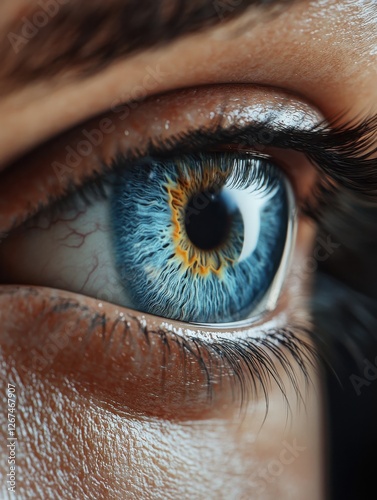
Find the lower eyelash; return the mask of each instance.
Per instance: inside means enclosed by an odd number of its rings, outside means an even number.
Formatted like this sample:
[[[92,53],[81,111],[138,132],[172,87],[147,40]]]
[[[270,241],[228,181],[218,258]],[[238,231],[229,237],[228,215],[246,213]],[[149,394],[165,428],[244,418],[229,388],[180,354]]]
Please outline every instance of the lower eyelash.
[[[283,377],[279,374],[278,365],[282,369],[294,389],[298,399],[304,400],[298,379],[298,373],[295,364],[300,368],[299,374],[303,375],[307,384],[310,379],[308,367],[315,365],[316,353],[314,349],[309,343],[298,338],[298,332],[303,335],[303,330],[296,327],[287,327],[266,332],[258,339],[229,340],[211,344],[200,343],[200,348],[204,350],[206,354],[210,352],[219,357],[224,361],[237,381],[234,387],[235,396],[240,396],[241,406],[248,401],[250,396],[258,398],[261,390],[265,398],[267,415],[269,399],[269,390],[272,380],[277,384],[284,398],[288,408],[290,408],[290,403],[287,394],[287,388],[283,381]],[[189,339],[196,343],[201,341],[197,339]],[[207,381],[210,392],[210,376]]]
[[[182,357],[183,374],[185,378],[186,356],[194,357],[206,379],[208,400],[214,398],[214,383],[222,380],[222,374],[226,372],[232,382],[233,400],[240,403],[241,409],[246,406],[249,400],[257,399],[262,394],[265,399],[267,416],[269,404],[269,389],[273,381],[278,386],[289,410],[291,402],[288,397],[288,389],[280,372],[279,367],[295,391],[298,400],[304,401],[304,395],[298,378],[303,376],[307,387],[310,382],[310,369],[318,364],[318,355],[316,349],[309,341],[311,333],[308,327],[293,325],[260,332],[259,338],[234,338],[206,341],[194,335],[184,336],[168,328],[152,329],[134,313],[130,318],[145,338],[147,346],[151,346],[152,339],[157,337],[161,342],[162,350],[161,354],[162,360],[161,380],[164,385],[164,370],[168,367],[173,345],[178,347]],[[121,325],[124,330],[123,340],[132,333],[130,325],[127,321],[113,321],[104,314],[96,314],[91,321],[91,327],[84,335],[84,347],[89,342],[92,335],[98,326],[102,332],[104,352],[108,351],[113,339],[114,330]],[[73,301],[64,301],[52,310],[56,313],[70,309],[79,309],[81,314],[86,314],[90,311]],[[126,349],[125,345],[112,345],[112,349],[119,351]]]
[[[47,338],[34,339],[35,347],[42,349],[44,344],[49,345],[50,337],[55,338],[54,328],[50,331],[51,325],[66,324],[71,310],[74,314],[74,318],[84,319],[88,327],[72,335],[79,335],[79,347],[74,349],[79,364],[85,363],[85,352],[91,342],[92,337],[96,332],[102,339],[100,356],[113,362],[114,358],[126,356],[130,340],[133,350],[136,345],[140,355],[144,360],[148,355],[148,350],[157,347],[161,368],[158,372],[164,390],[164,378],[170,363],[178,352],[180,369],[184,380],[190,380],[191,386],[195,381],[189,379],[193,361],[197,365],[204,378],[208,402],[213,404],[217,389],[221,392],[223,381],[231,384],[233,402],[240,405],[240,409],[246,408],[247,403],[261,397],[265,399],[266,417],[269,407],[269,397],[271,385],[276,384],[284,398],[289,416],[292,402],[289,392],[292,387],[299,401],[305,403],[303,392],[311,382],[312,369],[316,367],[319,359],[316,348],[310,341],[311,335],[310,327],[293,324],[280,328],[270,329],[249,337],[243,332],[243,338],[237,338],[237,334],[228,338],[213,336],[210,341],[191,333],[186,335],[166,326],[155,328],[150,328],[143,317],[132,311],[117,316],[115,320],[100,312],[95,312],[90,306],[82,304],[74,299],[61,297],[52,292],[51,299],[40,288],[7,286],[0,289],[0,296],[4,296],[16,304],[17,298],[28,305],[27,311],[37,310],[42,323],[38,323],[40,329],[44,318],[48,318],[49,330]],[[128,377],[127,373],[121,372],[121,364],[116,378]],[[26,356],[32,356],[35,349],[28,347]],[[145,341],[140,345],[137,339],[139,334]],[[79,328],[79,323],[74,319],[75,329]],[[69,348],[69,344],[64,343],[62,349]],[[27,313],[22,319],[27,321]],[[83,366],[83,373],[88,368]],[[52,354],[57,355],[55,349]],[[302,379],[305,383],[303,389]]]

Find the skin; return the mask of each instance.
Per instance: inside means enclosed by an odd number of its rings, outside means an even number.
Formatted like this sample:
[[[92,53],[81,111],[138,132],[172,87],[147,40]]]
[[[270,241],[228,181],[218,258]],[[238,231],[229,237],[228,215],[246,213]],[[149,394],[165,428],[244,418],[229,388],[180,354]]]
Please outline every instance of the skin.
[[[61,320],[51,320],[42,305],[43,300],[53,302],[70,296],[67,292],[44,290],[32,295],[23,289],[1,295],[0,376],[2,395],[10,381],[17,387],[17,493],[20,498],[306,498],[312,500],[323,498],[326,486],[325,455],[326,438],[319,370],[309,366],[311,381],[309,387],[297,370],[298,383],[305,402],[298,400],[290,381],[281,373],[292,412],[287,414],[287,404],[276,384],[270,384],[268,416],[264,422],[266,406],[264,395],[250,396],[250,403],[240,411],[240,400],[232,401],[230,388],[215,380],[216,396],[210,405],[204,396],[204,382],[199,374],[193,375],[196,384],[185,400],[179,391],[184,383],[177,362],[168,381],[171,391],[167,397],[158,382],[158,343],[147,366],[152,381],[143,380],[138,362],[126,362],[132,380],[122,385],[123,376],[100,353],[100,331],[95,331],[85,370],[73,360],[84,325],[80,325],[80,311],[71,311]],[[1,94],[0,163],[3,169],[25,152],[56,134],[98,114],[106,113],[115,104],[133,99],[135,88],[143,84],[147,68],[159,66],[163,74],[143,96],[207,84],[238,83],[256,84],[286,90],[301,97],[328,118],[344,113],[344,119],[377,112],[376,64],[377,18],[371,2],[343,0],[314,1],[296,4],[276,19],[247,28],[247,16],[208,32],[185,37],[164,48],[145,52],[114,64],[92,77],[73,83],[67,78],[38,82]],[[309,321],[304,298],[309,292],[311,277],[290,272],[277,312],[255,327],[262,328],[264,322]],[[31,349],[53,336],[64,337],[66,320],[78,330],[41,371],[36,368]],[[294,260],[296,266],[304,265],[313,250],[314,230],[308,222],[301,221]],[[115,314],[116,306],[74,294],[74,299],[94,312],[102,308],[111,316]],[[0,19],[11,18],[15,13],[10,1],[0,6]],[[11,209],[2,218],[0,232],[6,231],[13,214]],[[0,429],[6,439],[6,412],[0,412]],[[0,496],[7,499],[6,477],[1,477]],[[1,471],[8,470],[5,452],[0,455]],[[25,182],[20,172],[20,187]]]

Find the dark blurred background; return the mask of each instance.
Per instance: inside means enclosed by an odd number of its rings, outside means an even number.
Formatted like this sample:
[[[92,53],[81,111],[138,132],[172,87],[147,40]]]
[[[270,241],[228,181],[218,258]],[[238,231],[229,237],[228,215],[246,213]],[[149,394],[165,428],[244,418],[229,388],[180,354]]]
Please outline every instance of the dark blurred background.
[[[324,216],[323,222],[320,226],[323,236],[330,234],[332,238],[340,243],[339,247],[327,261],[321,264],[317,278],[313,306],[313,313],[315,324],[315,340],[325,361],[326,398],[328,418],[328,443],[329,458],[327,470],[331,499],[337,500],[356,499],[377,499],[377,210],[372,203],[353,202],[346,195],[339,197],[337,206]],[[345,215],[340,217],[337,208],[348,207]]]

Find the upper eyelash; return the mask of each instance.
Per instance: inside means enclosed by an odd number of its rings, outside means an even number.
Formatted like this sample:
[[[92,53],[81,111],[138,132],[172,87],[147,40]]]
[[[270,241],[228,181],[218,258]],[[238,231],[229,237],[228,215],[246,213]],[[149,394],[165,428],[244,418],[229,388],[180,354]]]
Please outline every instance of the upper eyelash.
[[[220,145],[229,144],[242,145],[253,147],[260,145],[294,150],[303,153],[317,168],[337,182],[341,186],[366,196],[374,198],[377,193],[377,158],[372,157],[377,153],[377,115],[360,121],[350,121],[342,125],[338,125],[339,118],[331,123],[321,123],[309,130],[305,130],[295,127],[274,128],[269,126],[268,122],[240,127],[225,128],[218,122],[214,127],[188,131],[171,138],[163,143],[151,141],[143,155],[140,151],[134,151],[128,156],[130,160],[134,160],[141,156],[176,155],[202,149],[213,148]]]
[[[98,157],[94,160],[101,163],[101,172],[86,177],[82,182],[80,187],[70,184],[59,198],[51,198],[44,204],[37,207],[23,219],[17,218],[9,229],[14,229],[27,220],[33,218],[47,208],[54,210],[70,202],[73,194],[85,199],[89,194],[94,194],[95,201],[103,195],[103,179],[106,174],[117,171],[136,161],[150,157],[160,158],[178,156],[201,150],[209,150],[226,145],[245,145],[252,149],[258,146],[278,147],[302,152],[325,176],[314,189],[312,202],[300,207],[303,212],[318,222],[324,209],[330,202],[333,192],[342,187],[361,196],[370,201],[375,202],[377,190],[377,159],[373,157],[377,150],[377,116],[360,120],[352,120],[339,126],[340,118],[330,123],[323,122],[308,130],[302,130],[296,127],[284,127],[277,129],[269,126],[268,121],[243,127],[224,128],[221,122],[215,122],[212,127],[188,131],[164,140],[150,140],[146,148],[142,150],[134,148],[118,154],[109,165]],[[255,150],[252,154],[266,156]]]
[[[377,193],[377,159],[372,157],[377,153],[377,115],[359,122],[349,122],[338,126],[336,121],[330,124],[322,123],[309,130],[303,130],[294,127],[278,129],[270,127],[268,122],[254,124],[241,128],[234,127],[225,129],[218,124],[215,128],[188,132],[170,140],[168,145],[169,149],[169,154],[194,148],[214,147],[220,144],[238,144],[253,147],[260,145],[289,149],[304,153],[314,164],[320,170],[337,182],[341,186],[364,195],[374,197]],[[150,142],[148,154],[166,153],[166,143],[163,147]]]
[[[273,128],[266,122],[240,127],[225,128],[219,123],[215,123],[213,127],[189,131],[171,137],[163,142],[151,140],[144,152],[137,150],[128,151],[126,155],[119,155],[110,166],[103,164],[104,174],[110,169],[113,173],[142,158],[146,161],[150,157],[160,158],[185,155],[195,151],[210,150],[225,145],[241,145],[252,148],[259,146],[266,146],[293,150],[303,153],[326,177],[321,177],[320,184],[314,187],[312,201],[308,200],[300,210],[318,222],[332,198],[335,190],[343,189],[362,196],[367,200],[375,202],[377,194],[377,158],[372,157],[377,153],[377,115],[360,121],[352,120],[339,126],[339,118],[330,123],[321,123],[309,130],[302,130],[296,127]],[[256,150],[252,152],[257,157],[266,157]]]
[[[85,181],[82,186],[84,190],[91,185],[98,193],[104,175],[110,172],[115,173],[140,160],[146,161],[150,158],[163,159],[188,155],[196,151],[210,151],[225,145],[246,146],[252,149],[261,146],[289,149],[303,153],[314,166],[326,176],[321,178],[320,184],[315,187],[313,194],[314,202],[301,207],[306,214],[317,220],[325,207],[329,194],[331,199],[334,192],[342,188],[375,203],[377,194],[377,158],[373,158],[377,152],[377,116],[358,121],[354,120],[338,126],[339,119],[329,123],[321,123],[309,130],[302,130],[296,127],[273,128],[266,122],[240,127],[225,128],[218,122],[213,127],[187,131],[164,140],[150,140],[145,150],[131,149],[124,153],[118,154],[111,165],[102,162],[102,172]],[[266,155],[256,149],[251,152],[256,157],[266,158]]]

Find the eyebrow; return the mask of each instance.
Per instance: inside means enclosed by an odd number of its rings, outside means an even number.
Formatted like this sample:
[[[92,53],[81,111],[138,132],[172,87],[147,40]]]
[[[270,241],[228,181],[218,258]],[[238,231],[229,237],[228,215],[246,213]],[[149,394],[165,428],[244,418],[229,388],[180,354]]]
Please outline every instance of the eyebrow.
[[[5,33],[0,51],[1,68],[0,73],[2,80],[16,86],[38,80],[48,79],[71,71],[82,76],[95,73],[119,59],[146,49],[166,44],[183,35],[201,31],[220,24],[243,14],[253,6],[264,12],[279,13],[296,0],[90,0],[37,0],[25,10],[25,5],[10,23]]]

